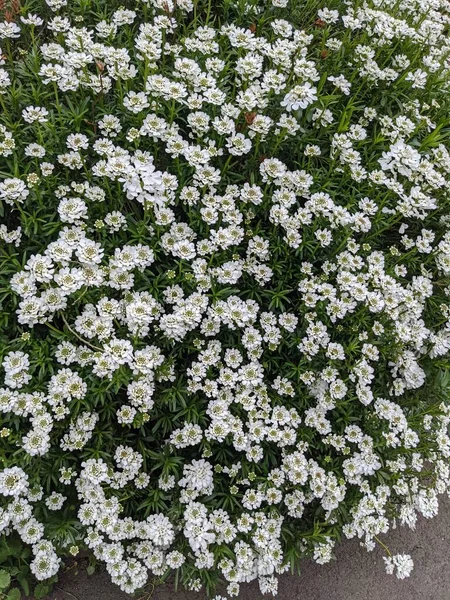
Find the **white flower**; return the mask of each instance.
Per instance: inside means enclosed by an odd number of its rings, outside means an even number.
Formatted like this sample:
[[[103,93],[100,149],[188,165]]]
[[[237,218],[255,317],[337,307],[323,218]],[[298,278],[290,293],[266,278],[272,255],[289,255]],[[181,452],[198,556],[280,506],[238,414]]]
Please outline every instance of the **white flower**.
[[[14,205],[15,202],[23,203],[30,193],[26,186],[24,182],[17,178],[5,178],[0,184],[0,199],[3,199],[7,204]]]
[[[131,91],[125,96],[123,103],[125,107],[129,110],[134,113],[139,113],[144,109],[150,106],[149,102],[145,93],[141,92],[138,93]]]
[[[27,106],[22,112],[22,116],[26,122],[30,123],[37,122],[43,123],[48,121],[47,117],[49,113],[47,109],[44,107]]]
[[[16,23],[4,21],[3,23],[0,23],[0,39],[5,38],[16,38],[20,37],[20,33],[21,29]]]
[[[5,468],[0,474],[0,494],[7,496],[18,496],[26,493],[28,488],[28,476],[21,468],[14,466],[9,468]]]
[[[39,26],[43,25],[44,22],[42,18],[35,14],[28,13],[26,17],[21,16],[21,21],[25,24],[35,26]]]
[[[289,111],[295,111],[299,109],[304,109],[317,100],[317,88],[313,87],[309,82],[303,83],[305,84],[295,86],[291,91],[286,94],[280,104]]]
[[[409,555],[398,554],[393,556],[384,557],[386,572],[389,574],[395,573],[398,579],[403,579],[409,577],[414,565],[413,561]]]
[[[183,471],[183,477],[179,480],[178,485],[181,487],[186,487],[187,489],[202,493],[207,493],[207,490],[212,489],[213,483],[213,472],[211,464],[203,459],[198,460],[194,460],[189,464],[185,465]]]

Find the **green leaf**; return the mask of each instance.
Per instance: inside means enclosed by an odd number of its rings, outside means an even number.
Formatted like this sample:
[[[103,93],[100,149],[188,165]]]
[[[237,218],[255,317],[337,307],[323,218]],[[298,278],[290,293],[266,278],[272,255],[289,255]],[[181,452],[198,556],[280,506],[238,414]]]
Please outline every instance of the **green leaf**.
[[[6,595],[6,600],[20,600],[21,596],[21,593],[19,589],[17,588],[13,588],[15,589],[10,590],[7,596]]]
[[[89,565],[86,569],[87,574],[90,575],[94,574],[95,570],[95,566],[93,565]]]
[[[10,555],[10,551],[8,547],[4,547],[0,548],[0,563],[1,563],[5,562]]]
[[[38,600],[41,598],[45,597],[49,592],[51,588],[48,584],[40,583],[36,586],[36,587],[34,591],[34,597]]]
[[[1,568],[0,573],[0,589],[2,590],[7,588],[10,584],[11,578],[9,572]]]
[[[24,592],[26,596],[28,596],[30,592],[28,579],[26,575],[25,574],[22,574],[18,575],[17,579]]]

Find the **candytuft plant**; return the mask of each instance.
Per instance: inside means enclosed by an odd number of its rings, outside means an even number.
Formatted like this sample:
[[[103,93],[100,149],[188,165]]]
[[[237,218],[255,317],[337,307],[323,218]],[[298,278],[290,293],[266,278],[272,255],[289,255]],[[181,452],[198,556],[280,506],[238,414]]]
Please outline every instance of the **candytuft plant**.
[[[28,568],[41,585],[54,581],[63,557],[83,549],[104,564],[113,581],[129,594],[145,586],[149,578],[175,576],[177,584],[211,593],[224,581],[228,597],[239,595],[239,585],[257,578],[262,593],[277,593],[277,575],[298,568],[303,556],[325,564],[340,538],[358,537],[369,551],[379,542],[386,550],[386,570],[403,579],[414,566],[409,554],[393,554],[380,538],[395,522],[413,527],[418,516],[436,516],[439,495],[449,490],[450,210],[450,77],[449,7],[445,0],[271,0],[48,0],[0,1],[0,304],[0,457],[0,527],[5,541],[19,540],[15,576],[26,593]],[[0,572],[0,587],[13,583],[6,568]]]

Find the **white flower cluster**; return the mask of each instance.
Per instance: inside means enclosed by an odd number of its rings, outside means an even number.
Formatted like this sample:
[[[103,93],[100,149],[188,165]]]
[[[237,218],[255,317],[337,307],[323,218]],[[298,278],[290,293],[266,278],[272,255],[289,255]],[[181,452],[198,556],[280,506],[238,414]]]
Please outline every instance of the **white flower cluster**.
[[[159,576],[190,561],[190,588],[200,587],[192,574],[215,568],[227,580],[229,596],[238,596],[240,583],[258,579],[262,593],[277,593],[277,578],[289,565],[289,538],[296,550],[322,564],[331,559],[335,540],[330,528],[307,535],[302,524],[312,513],[373,549],[377,535],[388,531],[394,517],[413,527],[417,514],[435,516],[438,494],[450,489],[449,407],[443,402],[431,408],[419,398],[434,360],[450,351],[450,242],[448,208],[450,157],[433,117],[441,106],[422,101],[422,94],[434,80],[448,91],[445,62],[450,52],[444,0],[346,3],[341,12],[323,6],[309,34],[278,16],[286,0],[271,0],[275,16],[263,34],[233,23],[183,28],[173,15],[192,11],[192,0],[146,0],[136,11],[120,8],[90,28],[59,14],[45,23],[52,37],[39,45],[37,82],[55,97],[55,106],[23,105],[20,115],[26,126],[16,135],[0,123],[0,155],[33,164],[38,172],[16,169],[0,180],[0,198],[14,225],[0,225],[0,239],[20,249],[29,237],[31,247],[8,273],[18,324],[26,330],[20,348],[45,338],[52,353],[8,350],[3,353],[4,387],[0,389],[0,413],[21,426],[17,446],[31,469],[10,466],[0,473],[0,493],[7,500],[0,514],[0,531],[16,530],[33,551],[32,572],[41,580],[56,574],[60,559],[33,512],[33,504],[42,501],[49,510],[59,511],[69,496],[76,497],[81,541],[104,563],[113,581],[129,594],[144,586],[150,573]],[[57,464],[62,492],[34,487],[33,465],[47,458]],[[73,130],[60,106],[79,93],[96,117]],[[53,224],[41,219],[42,243],[32,242],[26,210],[35,202],[43,212],[52,201]],[[42,18],[30,14],[20,22],[0,24],[0,39],[16,40],[26,29],[41,26]],[[397,116],[383,110],[385,94],[406,83],[412,94]],[[386,569],[403,579],[413,567],[409,555],[386,558]],[[0,99],[7,95],[14,74],[0,66]],[[376,109],[352,95],[362,86],[373,95]],[[431,460],[435,484],[428,488],[421,475]],[[52,11],[66,10],[65,0],[45,0]],[[414,48],[410,58],[395,50],[403,45]],[[347,58],[340,49],[352,39]]]
[[[42,498],[42,490],[30,490],[28,481],[28,477],[24,471],[18,467],[10,467],[0,472],[0,494],[8,498],[14,498],[7,504],[6,509],[0,509],[0,531],[16,530],[24,542],[32,545],[33,559],[30,564],[30,568],[34,576],[39,580],[45,580],[56,574],[60,568],[61,560],[57,555],[53,544],[44,538],[44,527],[32,516],[34,503]]]

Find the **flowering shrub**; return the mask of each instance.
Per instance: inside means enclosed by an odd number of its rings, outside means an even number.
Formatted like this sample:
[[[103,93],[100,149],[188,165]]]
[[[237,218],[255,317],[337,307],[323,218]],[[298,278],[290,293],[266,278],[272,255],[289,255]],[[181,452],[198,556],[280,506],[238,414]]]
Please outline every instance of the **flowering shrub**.
[[[55,578],[64,555],[84,548],[105,563],[113,581],[128,593],[144,587],[149,576],[164,577],[173,571],[186,588],[212,591],[219,580],[226,581],[228,596],[238,596],[240,583],[258,579],[262,593],[276,593],[278,576],[307,556],[325,564],[340,537],[358,537],[369,551],[396,520],[413,528],[418,514],[431,517],[438,512],[438,495],[450,488],[447,354],[450,348],[449,118],[449,10],[445,0],[328,1],[328,6],[300,1],[129,0],[124,7],[114,0],[31,0],[22,6],[2,0],[0,79],[1,321],[1,428],[0,530],[31,548],[29,566],[37,581]],[[387,553],[386,570],[403,579],[412,569],[411,557]]]

